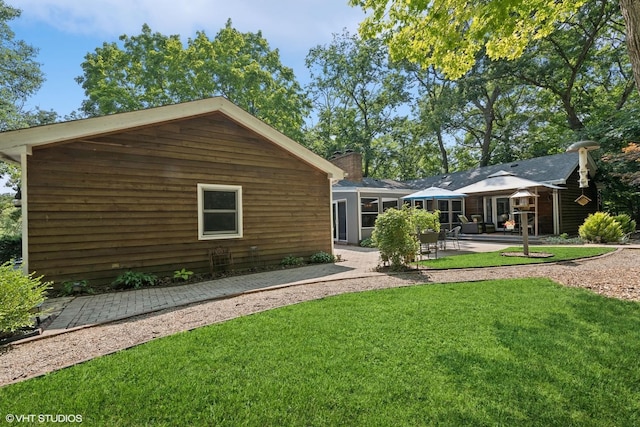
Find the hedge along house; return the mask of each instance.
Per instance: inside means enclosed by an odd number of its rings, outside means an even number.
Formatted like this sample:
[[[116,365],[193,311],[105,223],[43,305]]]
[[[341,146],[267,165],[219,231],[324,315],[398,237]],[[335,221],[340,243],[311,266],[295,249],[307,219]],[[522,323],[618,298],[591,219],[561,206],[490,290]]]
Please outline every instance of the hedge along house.
[[[210,271],[210,250],[222,248],[231,254],[235,269],[249,268],[257,264],[277,264],[287,255],[307,256],[318,251],[332,252],[331,181],[343,178],[344,172],[220,96],[187,103],[0,133],[0,153],[5,160],[19,162],[22,172],[23,258],[25,271],[35,271],[58,284],[72,280],[88,280],[91,285],[106,285],[127,270],[147,272],[166,277],[183,268],[196,272]]]
[[[592,158],[588,156],[589,188],[579,189],[578,153],[565,153],[494,165],[408,181],[381,180],[362,178],[361,171],[362,164],[360,155],[356,153],[341,153],[331,160],[347,172],[347,178],[336,183],[333,188],[334,222],[334,240],[343,243],[356,244],[371,235],[376,217],[390,207],[401,206],[403,197],[420,190],[435,187],[457,191],[471,185],[487,180],[492,176],[514,176],[539,183],[535,209],[530,214],[536,222],[532,232],[536,234],[577,234],[578,228],[587,216],[598,209],[598,192],[593,179],[597,169]],[[475,191],[460,199],[412,201],[411,204],[441,210],[441,223],[448,229],[460,224],[457,216],[464,214],[471,220],[473,216],[481,216],[483,223],[494,225],[485,229],[503,232],[505,219],[519,219],[514,213],[513,201],[508,197],[517,190],[494,187],[485,191]],[[590,199],[589,203],[581,205],[575,201],[583,195]]]

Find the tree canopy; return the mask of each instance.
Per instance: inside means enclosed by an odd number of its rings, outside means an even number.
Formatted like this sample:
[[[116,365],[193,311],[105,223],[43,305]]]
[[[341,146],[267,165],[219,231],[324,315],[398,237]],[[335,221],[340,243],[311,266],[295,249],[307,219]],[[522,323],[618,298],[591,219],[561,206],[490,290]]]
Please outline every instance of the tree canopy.
[[[44,80],[39,64],[35,60],[37,49],[20,40],[15,40],[15,34],[11,29],[8,22],[19,17],[21,11],[5,4],[4,0],[0,0],[0,131],[25,127],[28,114],[23,111],[23,107],[27,99],[39,89]]]
[[[223,96],[297,141],[302,138],[302,126],[309,109],[309,103],[294,75],[293,70],[281,64],[278,50],[271,50],[261,33],[242,33],[233,28],[230,20],[226,25],[212,40],[202,31],[183,45],[179,35],[168,36],[152,31],[148,25],[143,25],[141,34],[134,36],[121,35],[119,43],[105,43],[92,53],[87,54],[82,65],[84,74],[76,79],[85,91],[87,98],[81,106],[85,114],[93,116],[140,109],[216,96]]]
[[[471,69],[479,53],[483,51],[492,59],[514,59],[521,56],[530,41],[544,38],[554,31],[557,22],[566,19],[582,5],[585,1],[567,0],[554,1],[542,0],[387,0],[349,0],[350,4],[371,12],[360,25],[361,34],[366,38],[380,37],[385,40],[394,59],[406,59],[426,67],[433,65],[451,79],[458,79]]]

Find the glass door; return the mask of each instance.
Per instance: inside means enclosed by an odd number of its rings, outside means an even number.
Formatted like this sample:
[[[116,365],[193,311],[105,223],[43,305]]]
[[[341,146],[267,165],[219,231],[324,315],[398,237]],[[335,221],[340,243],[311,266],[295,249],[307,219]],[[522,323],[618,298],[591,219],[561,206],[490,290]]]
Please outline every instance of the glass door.
[[[504,223],[510,219],[511,211],[511,202],[509,197],[501,196],[485,197],[485,222],[496,224],[496,229],[504,230]]]
[[[334,240],[341,241],[347,241],[347,234],[346,211],[346,201],[342,200],[340,201],[334,202],[333,206],[334,236]]]

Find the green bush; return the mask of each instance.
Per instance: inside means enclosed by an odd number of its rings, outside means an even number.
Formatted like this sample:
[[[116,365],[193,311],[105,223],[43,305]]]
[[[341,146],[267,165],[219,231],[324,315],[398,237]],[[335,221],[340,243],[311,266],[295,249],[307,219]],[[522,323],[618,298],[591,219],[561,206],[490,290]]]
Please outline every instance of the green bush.
[[[182,270],[178,270],[174,271],[174,273],[173,278],[177,280],[178,279],[185,281],[186,281],[194,274],[193,271],[189,271],[184,268],[180,269]]]
[[[372,238],[368,238],[361,240],[359,245],[360,247],[373,248],[375,247],[375,244]]]
[[[580,227],[578,231],[581,238],[587,241],[598,243],[618,242],[623,235],[622,227],[620,225],[612,216],[605,212],[597,212],[588,216]]]
[[[29,275],[25,275],[21,270],[15,269],[12,262],[6,262],[0,266],[0,332],[12,332],[24,327],[33,325],[33,315],[30,311],[45,300],[46,289],[50,288],[51,282],[42,282],[42,277],[34,277],[33,273]]]
[[[20,236],[13,236],[5,235],[0,238],[0,262],[4,263],[8,261],[18,259],[22,257],[22,240]]]
[[[421,209],[415,209],[404,205],[401,209],[390,208],[382,214],[378,216],[372,236],[374,243],[380,251],[383,261],[390,261],[392,269],[401,269],[413,260],[419,248],[419,242],[416,232],[428,229],[439,231],[440,227],[439,218],[439,212],[431,213]]]
[[[312,254],[309,261],[312,263],[334,263],[335,259],[334,255],[322,251]]]
[[[91,288],[86,280],[81,280],[79,281],[68,281],[63,283],[62,286],[61,294],[66,296],[78,294],[92,294],[96,292]]]
[[[622,229],[623,234],[631,233],[635,233],[636,229],[636,221],[632,219],[629,215],[625,214],[620,214],[614,217],[614,218],[620,225]]]
[[[130,271],[126,271],[117,277],[115,281],[112,284],[119,288],[130,289],[138,289],[145,286],[154,286],[157,282],[157,278],[154,274],[139,272]]]
[[[296,257],[292,255],[289,255],[282,260],[281,263],[282,266],[300,266],[305,264],[304,259],[301,257]]]

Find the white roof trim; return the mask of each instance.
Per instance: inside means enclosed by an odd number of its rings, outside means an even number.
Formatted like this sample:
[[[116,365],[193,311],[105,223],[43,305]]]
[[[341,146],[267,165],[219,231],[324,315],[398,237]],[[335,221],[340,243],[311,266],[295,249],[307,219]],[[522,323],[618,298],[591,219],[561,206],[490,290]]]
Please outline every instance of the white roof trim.
[[[240,108],[223,97],[214,97],[201,100],[129,112],[29,128],[0,133],[0,153],[5,157],[16,159],[25,147],[32,147],[120,132],[125,130],[200,116],[215,112],[220,112],[247,128],[255,132],[309,164],[327,173],[330,179],[340,179],[344,178],[344,172],[339,168]]]

